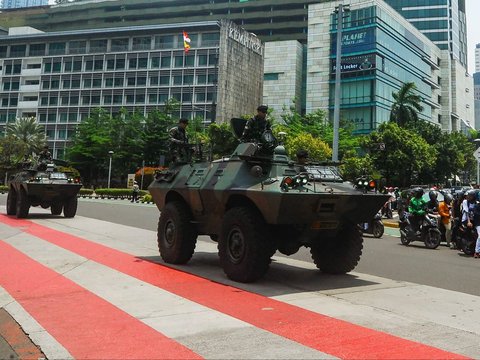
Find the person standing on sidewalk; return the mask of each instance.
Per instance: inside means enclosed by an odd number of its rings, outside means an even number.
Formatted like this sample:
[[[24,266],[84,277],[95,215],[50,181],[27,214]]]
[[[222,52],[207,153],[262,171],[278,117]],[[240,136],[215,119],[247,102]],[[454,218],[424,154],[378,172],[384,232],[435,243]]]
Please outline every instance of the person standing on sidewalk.
[[[134,202],[138,203],[138,199],[139,191],[140,191],[138,183],[135,181],[134,180],[132,191],[132,198],[131,202],[133,203]]]

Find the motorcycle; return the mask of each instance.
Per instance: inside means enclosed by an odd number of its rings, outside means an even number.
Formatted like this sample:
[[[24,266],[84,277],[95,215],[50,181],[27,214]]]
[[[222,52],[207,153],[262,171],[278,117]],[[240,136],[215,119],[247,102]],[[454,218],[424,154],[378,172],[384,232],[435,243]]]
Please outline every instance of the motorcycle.
[[[361,224],[360,225],[362,232],[365,233],[372,234],[375,238],[379,238],[383,236],[384,232],[384,225],[381,219],[382,215],[378,212],[374,217],[373,219],[372,219],[368,222]]]
[[[454,241],[456,248],[463,251],[467,255],[471,256],[475,253],[475,249],[476,241],[478,236],[475,227],[469,228],[463,225],[461,225],[456,229]]]
[[[420,241],[424,242],[426,248],[431,249],[436,249],[440,245],[441,239],[441,233],[438,227],[437,216],[427,213],[422,220],[420,226],[420,231],[416,232],[413,228],[410,221],[410,217],[408,213],[404,212],[399,220],[400,233],[401,237],[401,243],[406,246],[415,241]]]

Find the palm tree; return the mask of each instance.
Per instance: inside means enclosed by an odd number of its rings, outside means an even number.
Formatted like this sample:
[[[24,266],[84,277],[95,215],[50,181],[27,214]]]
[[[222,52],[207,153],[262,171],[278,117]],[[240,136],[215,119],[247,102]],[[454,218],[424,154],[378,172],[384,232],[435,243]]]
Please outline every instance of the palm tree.
[[[408,123],[410,123],[418,121],[418,113],[423,111],[423,107],[420,105],[421,101],[421,97],[415,94],[416,86],[413,82],[407,82],[402,86],[398,92],[393,92],[392,95],[394,99],[394,102],[391,109],[390,121],[396,122],[399,126],[404,126]]]
[[[17,118],[14,123],[11,123],[6,126],[6,135],[12,137],[17,140],[25,146],[28,152],[26,153],[37,152],[45,145],[46,141],[46,137],[42,126],[38,124],[35,118],[32,117],[28,118]]]

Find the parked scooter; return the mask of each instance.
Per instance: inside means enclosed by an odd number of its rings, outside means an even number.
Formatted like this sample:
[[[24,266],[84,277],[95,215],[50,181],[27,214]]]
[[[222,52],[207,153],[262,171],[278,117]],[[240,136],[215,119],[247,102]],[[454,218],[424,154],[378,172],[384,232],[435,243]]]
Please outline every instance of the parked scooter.
[[[360,226],[363,233],[365,233],[372,234],[375,238],[379,238],[383,236],[384,232],[384,225],[382,221],[382,216],[380,212],[378,212],[369,222],[361,224]]]
[[[420,241],[424,242],[425,246],[430,249],[436,249],[440,245],[441,239],[441,233],[438,227],[437,216],[428,213],[424,215],[424,217],[420,225],[420,231],[416,232],[413,228],[410,221],[410,217],[408,213],[404,212],[399,220],[400,231],[401,239],[401,243],[406,246],[415,241]]]

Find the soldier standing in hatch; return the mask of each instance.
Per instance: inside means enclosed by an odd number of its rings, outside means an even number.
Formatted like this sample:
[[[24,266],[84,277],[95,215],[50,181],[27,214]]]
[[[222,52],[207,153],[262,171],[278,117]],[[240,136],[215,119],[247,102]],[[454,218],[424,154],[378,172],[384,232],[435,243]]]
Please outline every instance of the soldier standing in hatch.
[[[42,150],[39,154],[39,161],[43,161],[48,160],[48,161],[52,160],[52,157],[50,152],[48,148],[48,145],[45,145]]]
[[[265,130],[271,130],[271,125],[266,118],[268,109],[268,106],[262,105],[257,108],[257,115],[248,120],[245,126],[241,139],[242,142],[260,142],[262,135]]]
[[[188,139],[186,133],[186,128],[188,124],[188,119],[182,118],[178,121],[178,125],[169,130],[169,148],[172,158],[172,163],[180,161],[188,161],[189,157]]]

